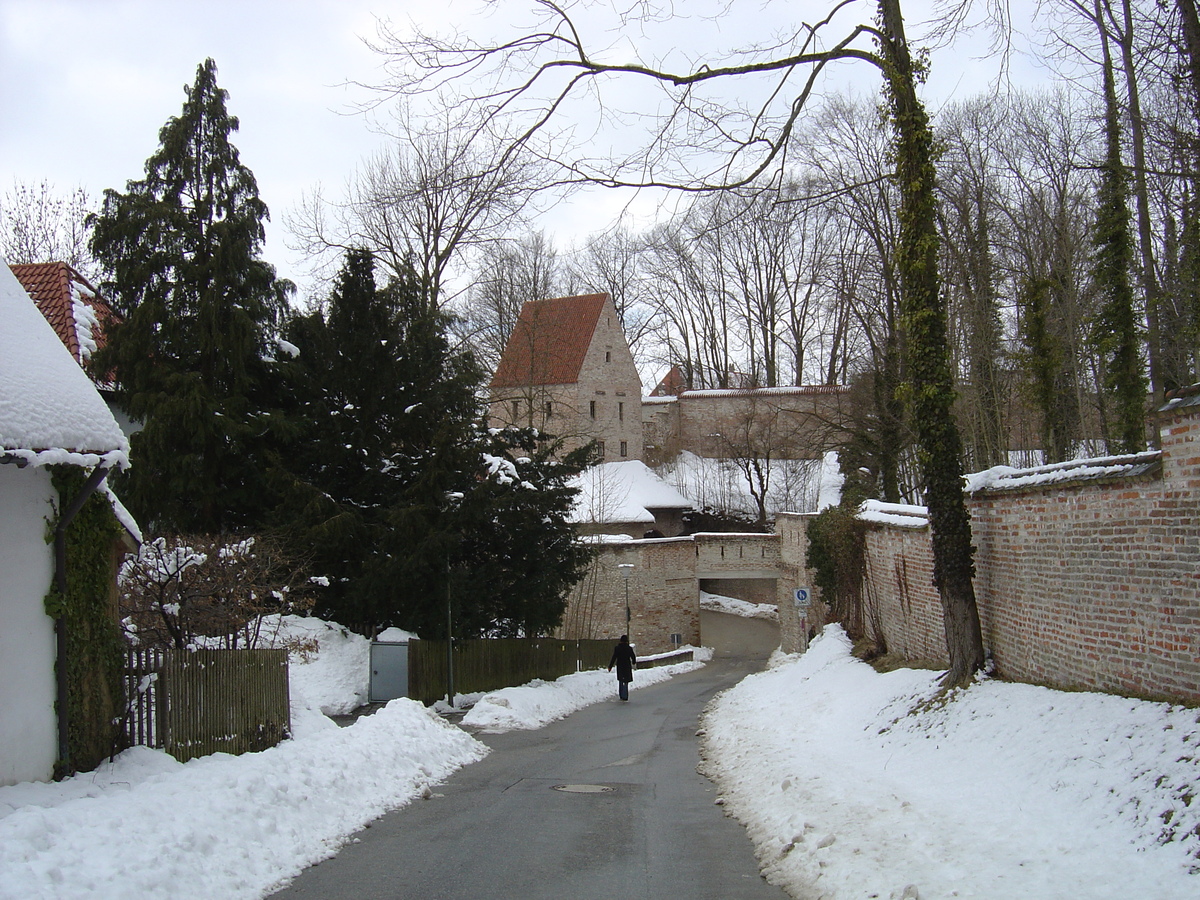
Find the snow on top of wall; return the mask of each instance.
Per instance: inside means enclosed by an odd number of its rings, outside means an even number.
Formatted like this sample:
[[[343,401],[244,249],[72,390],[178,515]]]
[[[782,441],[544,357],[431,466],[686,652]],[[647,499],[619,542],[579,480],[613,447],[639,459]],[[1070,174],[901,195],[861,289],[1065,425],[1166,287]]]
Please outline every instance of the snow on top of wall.
[[[890,503],[874,500],[866,500],[861,504],[858,514],[859,519],[866,522],[912,528],[922,528],[928,525],[927,507],[914,505]]]
[[[571,486],[580,489],[572,514],[572,521],[580,523],[654,522],[654,516],[649,510],[659,508],[692,508],[693,503],[638,459],[601,464],[591,467],[571,482]]]
[[[713,398],[759,396],[825,395],[843,393],[847,391],[846,387],[823,385],[801,385],[794,386],[730,389],[711,389],[689,390],[685,391],[678,396],[686,398]]]
[[[1135,454],[1074,460],[1030,468],[1018,469],[1006,466],[998,466],[966,476],[965,490],[969,493],[991,490],[1002,490],[1049,485],[1065,482],[1115,477],[1127,477],[1146,473],[1161,460],[1161,451],[1154,450]]]
[[[65,463],[88,467],[100,464],[122,468],[128,467],[128,442],[99,393],[16,279],[5,261],[0,257],[0,390],[0,451],[35,465]]]
[[[1161,451],[1153,450],[1127,455],[1082,459],[1021,469],[1008,466],[997,466],[964,477],[964,489],[966,493],[1032,488],[1094,479],[1136,476],[1148,472],[1160,462]],[[867,500],[860,507],[858,518],[862,521],[906,527],[925,527],[928,523],[927,507]]]

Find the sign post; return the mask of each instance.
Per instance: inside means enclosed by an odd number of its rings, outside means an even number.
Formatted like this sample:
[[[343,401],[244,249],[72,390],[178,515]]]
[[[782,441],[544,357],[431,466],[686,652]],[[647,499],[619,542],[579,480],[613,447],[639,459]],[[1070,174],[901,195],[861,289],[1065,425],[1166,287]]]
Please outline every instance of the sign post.
[[[800,623],[801,639],[803,647],[807,650],[808,642],[808,631],[807,614],[811,601],[811,590],[806,587],[799,587],[794,590],[794,600],[800,619]]]

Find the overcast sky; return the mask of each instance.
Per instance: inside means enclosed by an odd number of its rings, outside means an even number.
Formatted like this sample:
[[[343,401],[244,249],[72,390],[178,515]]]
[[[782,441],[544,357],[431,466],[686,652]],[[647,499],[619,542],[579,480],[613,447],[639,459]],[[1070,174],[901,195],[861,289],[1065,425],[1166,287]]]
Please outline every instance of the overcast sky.
[[[265,256],[285,276],[303,280],[303,266],[285,246],[282,219],[305,191],[322,182],[327,195],[336,194],[357,163],[379,145],[380,139],[354,108],[367,94],[347,82],[373,82],[379,77],[379,59],[361,40],[375,35],[376,14],[403,26],[410,18],[443,32],[454,25],[465,31],[487,26],[475,0],[0,0],[0,192],[10,188],[14,179],[33,184],[45,179],[64,192],[79,184],[97,201],[104,188],[124,189],[126,181],[142,177],[144,160],[156,150],[158,129],[182,108],[184,85],[192,83],[197,65],[209,55],[218,63],[218,82],[229,94],[228,108],[242,123],[234,139],[272,213]],[[938,99],[970,96],[986,86],[996,65],[972,59],[972,51],[961,47],[934,57]],[[788,0],[764,9],[759,0],[733,0],[718,29],[725,44],[734,45],[740,30],[761,30],[764,22],[801,10],[813,14],[814,4]],[[582,232],[607,226],[624,202],[611,194],[591,199],[587,217],[556,215],[546,221],[560,244],[576,241]],[[526,0],[504,0],[492,20],[515,21],[530,4]],[[1019,58],[1014,68],[1018,81],[1031,84],[1043,76]],[[928,8],[926,0],[905,0],[905,10],[914,24]],[[877,90],[878,76],[866,68],[862,75],[863,90]],[[678,40],[685,44],[689,31],[681,25]]]

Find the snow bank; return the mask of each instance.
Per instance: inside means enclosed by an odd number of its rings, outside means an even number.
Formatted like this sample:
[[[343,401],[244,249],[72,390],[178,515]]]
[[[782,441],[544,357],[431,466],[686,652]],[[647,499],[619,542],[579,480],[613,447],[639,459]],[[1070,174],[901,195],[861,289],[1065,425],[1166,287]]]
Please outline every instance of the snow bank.
[[[170,900],[259,898],[310,865],[334,854],[346,837],[383,813],[413,800],[459,767],[484,757],[486,747],[414,701],[398,700],[345,729],[334,727],[259,753],[233,757],[221,753],[179,764],[162,752],[137,747],[120,755],[113,764],[55,785],[27,784],[0,789],[0,898],[11,900],[129,897]]]
[[[485,694],[478,699],[461,723],[491,733],[522,729],[536,729],[591,704],[616,698],[616,676],[606,671],[598,670],[576,673],[561,677],[553,682],[535,681],[524,686],[507,688]],[[671,677],[702,667],[702,662],[686,662],[677,664],[636,670],[631,688],[631,698],[636,699],[636,689],[665,681]]]
[[[778,607],[773,604],[764,604],[754,603],[707,592],[700,591],[700,609],[706,610],[749,618],[759,618],[779,622]]]
[[[313,617],[290,616],[265,616],[260,631],[260,646],[266,648],[285,648],[289,650],[289,682],[292,694],[293,719],[298,710],[306,707],[318,710],[326,716],[344,715],[367,703],[369,694],[370,640],[339,625]]]
[[[904,669],[883,675],[851,657],[847,636],[831,625],[802,657],[787,657],[771,671],[750,677],[715,700],[705,720],[707,765],[724,794],[725,807],[746,824],[767,877],[796,896],[908,898],[1021,898],[1027,900],[1148,897],[1179,900],[1198,896],[1200,879],[1193,874],[1200,851],[1200,803],[1187,803],[1200,779],[1198,711],[1098,694],[1064,693],[1028,685],[983,681],[950,699],[909,712],[937,693],[937,673]]]

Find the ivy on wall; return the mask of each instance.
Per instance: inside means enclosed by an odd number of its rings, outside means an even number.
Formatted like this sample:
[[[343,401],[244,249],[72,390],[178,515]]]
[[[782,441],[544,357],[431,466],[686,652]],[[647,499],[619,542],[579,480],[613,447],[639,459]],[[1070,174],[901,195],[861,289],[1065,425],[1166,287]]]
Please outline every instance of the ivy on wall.
[[[814,573],[814,580],[821,593],[821,597],[830,610],[830,618],[841,623],[853,642],[864,637],[863,585],[865,573],[865,525],[857,517],[853,507],[833,506],[808,519],[806,530],[808,541],[807,563]]]
[[[68,735],[69,756],[56,762],[55,778],[94,768],[119,747],[123,692],[124,646],[117,617],[114,572],[114,549],[121,531],[107,498],[99,492],[92,494],[66,529],[66,592],[64,597],[53,585],[45,601],[47,615],[65,620]],[[51,479],[59,499],[55,518],[50,524],[48,539],[52,543],[58,516],[81,491],[87,476],[78,466],[53,466]]]

